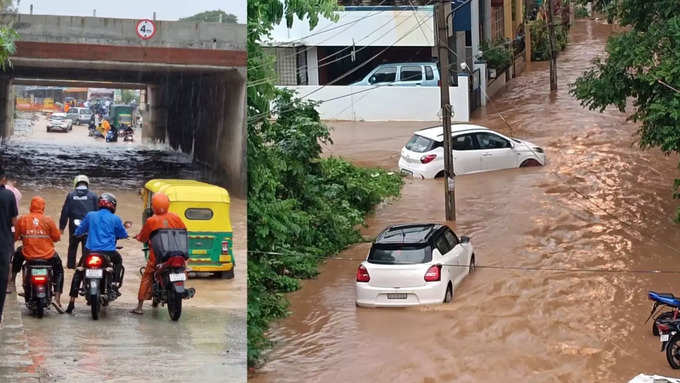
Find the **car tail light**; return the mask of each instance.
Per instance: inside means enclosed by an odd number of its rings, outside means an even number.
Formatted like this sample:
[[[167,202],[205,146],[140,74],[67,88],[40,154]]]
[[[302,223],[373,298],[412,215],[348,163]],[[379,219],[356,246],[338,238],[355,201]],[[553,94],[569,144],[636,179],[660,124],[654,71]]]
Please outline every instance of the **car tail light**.
[[[420,158],[421,163],[425,164],[430,162],[436,158],[438,156],[435,154],[428,154],[430,155],[425,155]]]
[[[97,268],[102,267],[103,262],[102,258],[98,255],[91,255],[87,257],[86,263],[87,267],[92,268]]]
[[[186,266],[185,265],[185,260],[183,257],[179,256],[174,256],[169,259],[167,263],[169,267],[177,268]]]
[[[40,276],[32,275],[31,278],[31,283],[35,285],[41,285],[46,284],[47,280],[47,276],[42,275]]]
[[[427,282],[440,281],[441,279],[441,265],[434,265],[429,268],[425,274],[424,279]]]
[[[227,240],[223,240],[222,243],[222,253],[223,255],[227,255],[229,251],[229,244]]]
[[[441,80],[438,80],[437,82],[437,86],[441,86]]]
[[[360,265],[358,268],[356,276],[356,281],[359,282],[368,282],[370,281],[370,277],[368,272],[364,265]]]

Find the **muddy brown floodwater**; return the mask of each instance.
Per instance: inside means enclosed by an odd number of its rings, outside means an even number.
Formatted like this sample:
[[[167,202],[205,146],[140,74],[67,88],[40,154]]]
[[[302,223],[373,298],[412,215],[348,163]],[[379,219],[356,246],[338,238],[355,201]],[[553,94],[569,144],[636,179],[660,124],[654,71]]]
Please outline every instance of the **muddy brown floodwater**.
[[[194,298],[184,302],[182,315],[178,322],[171,322],[165,307],[154,310],[147,301],[142,317],[128,313],[136,304],[140,278],[139,267],[146,264],[140,243],[134,240],[121,240],[123,263],[126,268],[121,296],[107,307],[98,321],[91,320],[89,308],[82,297],[78,298],[74,315],[61,315],[50,309],[43,319],[32,318],[22,304],[24,330],[33,364],[25,368],[27,372],[39,372],[48,382],[77,382],[100,381],[123,382],[156,381],[199,381],[203,382],[242,381],[246,379],[246,201],[232,197],[230,210],[234,236],[235,278],[230,280],[202,276],[188,279],[187,285],[197,289]],[[127,232],[135,236],[141,228],[142,203],[137,191],[150,178],[200,178],[200,171],[194,167],[189,156],[156,146],[152,147],[135,143],[106,143],[88,137],[86,126],[78,126],[68,133],[44,133],[41,127],[28,136],[10,140],[1,150],[2,162],[23,194],[19,214],[27,213],[30,200],[36,194],[47,200],[46,214],[58,220],[62,204],[74,176],[82,172],[90,176],[92,190],[98,193],[113,192],[118,200],[117,214],[124,220],[131,220],[134,226]],[[68,236],[67,232],[55,247],[66,264]],[[63,304],[67,303],[72,271],[66,270]],[[25,371],[17,371],[18,377]]]
[[[479,269],[460,284],[451,304],[404,309],[356,309],[354,283],[356,267],[368,251],[369,244],[358,244],[339,254],[349,261],[328,259],[317,279],[305,282],[301,290],[290,295],[292,315],[274,325],[269,335],[277,343],[263,368],[253,378],[253,382],[481,382],[520,381],[543,382],[624,382],[641,372],[677,376],[667,363],[657,338],[651,335],[650,323],[644,323],[652,304],[646,299],[646,290],[679,291],[679,275],[527,271]],[[534,63],[485,109],[474,114],[473,121],[540,145],[547,151],[548,166],[457,177],[457,222],[451,225],[458,234],[471,236],[479,264],[555,268],[638,269],[680,270],[678,225],[672,222],[677,204],[671,197],[673,178],[678,176],[676,156],[666,157],[656,151],[641,151],[634,144],[636,127],[614,109],[601,114],[584,110],[568,93],[568,87],[603,49],[612,26],[578,20],[572,28],[569,47],[558,58],[559,92],[550,96],[547,63]],[[334,123],[334,146],[327,151],[363,165],[395,169],[400,149],[414,131],[429,124],[401,123]],[[400,198],[380,207],[368,219],[364,235],[375,235],[388,224],[429,221],[443,222],[443,186],[440,180],[407,180]],[[498,117],[499,111],[514,128],[508,129]]]

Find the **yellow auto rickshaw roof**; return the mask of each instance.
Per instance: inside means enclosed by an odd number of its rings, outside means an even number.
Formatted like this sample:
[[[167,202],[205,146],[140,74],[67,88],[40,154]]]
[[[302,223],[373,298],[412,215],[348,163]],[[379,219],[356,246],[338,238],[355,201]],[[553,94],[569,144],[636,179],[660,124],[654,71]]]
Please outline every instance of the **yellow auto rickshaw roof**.
[[[199,181],[179,179],[156,179],[148,181],[144,187],[154,193],[161,192],[167,195],[171,202],[209,202],[230,203],[230,199],[228,191],[221,187]]]

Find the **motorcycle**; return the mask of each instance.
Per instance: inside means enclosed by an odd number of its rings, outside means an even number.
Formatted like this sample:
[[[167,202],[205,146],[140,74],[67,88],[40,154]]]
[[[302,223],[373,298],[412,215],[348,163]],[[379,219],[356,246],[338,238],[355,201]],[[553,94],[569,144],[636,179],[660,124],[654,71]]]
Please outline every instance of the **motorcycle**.
[[[30,310],[32,314],[39,318],[43,317],[45,309],[49,309],[54,294],[53,277],[53,273],[52,268],[47,261],[41,260],[30,260],[24,263],[22,270],[25,305]]]
[[[673,294],[667,293],[659,293],[652,291],[648,291],[648,298],[654,302],[652,309],[647,321],[656,313],[659,308],[668,307],[672,309],[671,311],[666,311],[656,316],[652,324],[652,334],[655,336],[659,336],[658,324],[668,324],[676,320],[680,319],[680,299],[676,298]]]
[[[129,126],[125,126],[125,127],[120,129],[119,132],[119,136],[122,137],[123,141],[125,142],[130,141],[130,142],[134,141],[134,132],[133,128]]]
[[[112,127],[107,133],[106,137],[105,139],[107,143],[110,142],[117,142],[118,140],[118,129]]]
[[[184,284],[187,279],[186,273],[187,269],[186,262],[188,258],[187,239],[187,231],[183,229],[162,229],[155,232],[150,240],[158,261],[153,277],[152,290],[152,303],[153,307],[167,304],[168,312],[173,321],[179,320],[182,310],[182,300],[192,298],[195,294],[195,288],[185,288]]]
[[[92,319],[97,320],[100,314],[101,308],[108,306],[108,304],[116,299],[121,295],[119,291],[113,288],[114,277],[114,272],[113,265],[109,257],[105,254],[94,252],[89,252],[86,257],[83,265],[85,273],[83,280],[83,284],[80,290],[80,295],[85,296],[87,303],[91,308]],[[121,264],[121,282],[124,274],[124,268]],[[116,249],[123,249],[117,245]]]

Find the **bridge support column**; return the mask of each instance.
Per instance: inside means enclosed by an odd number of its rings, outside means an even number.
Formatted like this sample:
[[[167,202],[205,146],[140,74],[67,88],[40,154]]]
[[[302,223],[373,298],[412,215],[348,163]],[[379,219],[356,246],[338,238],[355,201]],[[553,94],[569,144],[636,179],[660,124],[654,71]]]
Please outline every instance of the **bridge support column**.
[[[146,92],[147,102],[146,115],[144,116],[143,123],[142,135],[144,142],[150,143],[165,142],[167,133],[167,122],[168,106],[164,104],[160,86],[154,85],[148,85]]]
[[[0,135],[3,140],[13,134],[14,126],[14,115],[15,101],[13,92],[12,79],[7,76],[0,76]]]

